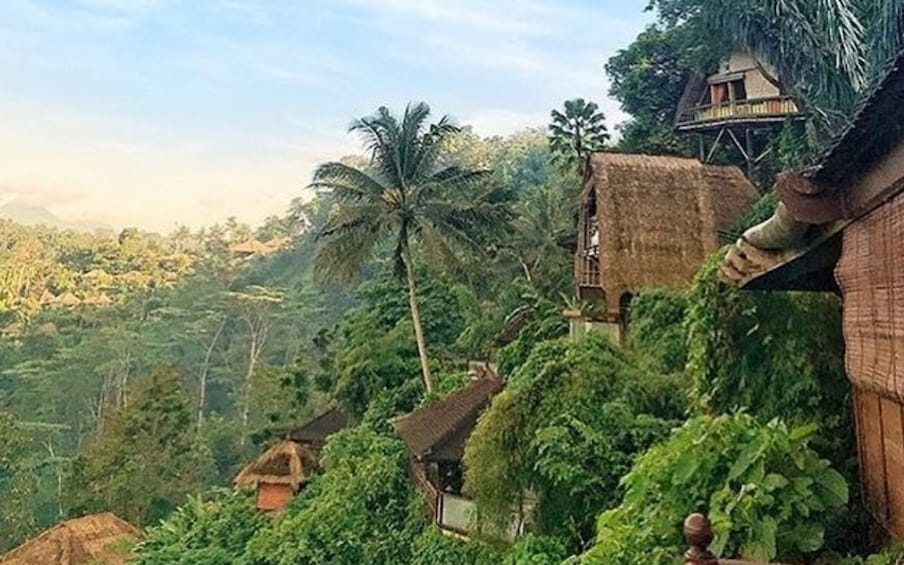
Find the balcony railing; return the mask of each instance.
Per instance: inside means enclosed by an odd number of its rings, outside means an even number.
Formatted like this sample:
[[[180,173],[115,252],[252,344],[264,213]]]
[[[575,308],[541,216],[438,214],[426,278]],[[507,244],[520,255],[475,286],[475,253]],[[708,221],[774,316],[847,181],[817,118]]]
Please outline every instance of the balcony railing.
[[[436,514],[435,520],[438,527],[445,531],[450,532],[459,536],[468,537],[473,523],[473,519],[476,511],[476,506],[474,502],[466,498],[446,492],[440,492],[437,497]],[[521,524],[517,522],[511,525],[503,536],[510,541],[514,541],[521,532]]]
[[[750,120],[786,117],[800,115],[800,111],[792,98],[784,96],[778,96],[723,103],[718,105],[707,105],[690,108],[680,114],[677,125],[681,127],[715,122],[737,120]]]
[[[584,287],[601,287],[601,279],[599,255],[599,247],[585,249],[581,254],[579,263],[578,282],[579,286]]]

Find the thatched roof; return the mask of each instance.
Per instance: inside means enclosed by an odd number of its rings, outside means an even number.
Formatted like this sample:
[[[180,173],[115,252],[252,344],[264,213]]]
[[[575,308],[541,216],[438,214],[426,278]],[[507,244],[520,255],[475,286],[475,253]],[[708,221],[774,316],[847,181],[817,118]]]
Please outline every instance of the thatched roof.
[[[473,380],[465,387],[445,397],[432,402],[406,415],[390,420],[392,424],[415,458],[437,460],[461,460],[464,444],[474,427],[480,414],[490,403],[492,399],[503,387],[503,382],[496,377],[492,376]]]
[[[91,306],[100,307],[104,307],[112,305],[113,303],[112,299],[105,293],[104,292],[93,294],[87,297],[83,300],[83,304]]]
[[[288,438],[298,443],[316,446],[320,446],[324,444],[329,436],[343,429],[349,425],[350,421],[349,417],[345,412],[338,408],[334,407],[314,418],[300,427],[293,430],[288,434]]]
[[[73,293],[69,292],[65,292],[57,297],[54,303],[55,305],[68,308],[79,306],[81,304],[81,300],[74,295]]]
[[[292,238],[287,236],[277,236],[272,239],[268,240],[265,244],[270,251],[278,251],[287,248],[292,242]]]
[[[0,557],[0,565],[77,565],[98,564],[121,565],[128,562],[128,554],[123,551],[123,545],[140,537],[138,529],[111,513],[102,513],[65,521],[49,529],[15,549]]]
[[[599,235],[600,280],[610,312],[619,312],[619,299],[625,293],[635,293],[652,288],[682,288],[689,283],[707,256],[720,247],[719,234],[729,230],[759,197],[757,190],[736,166],[703,165],[696,159],[628,154],[596,153],[590,158],[590,167],[581,198],[585,207],[595,194]]]
[[[293,489],[297,489],[302,482],[309,478],[315,470],[317,465],[315,459],[306,448],[291,440],[283,440],[266,451],[254,462],[245,467],[234,480],[236,487],[255,486],[259,483],[290,485]]]
[[[50,290],[45,289],[40,296],[39,300],[41,304],[50,304],[54,302],[57,298]]]
[[[230,252],[237,254],[249,255],[258,254],[265,255],[271,252],[271,248],[256,239],[246,241],[237,243],[230,246]]]

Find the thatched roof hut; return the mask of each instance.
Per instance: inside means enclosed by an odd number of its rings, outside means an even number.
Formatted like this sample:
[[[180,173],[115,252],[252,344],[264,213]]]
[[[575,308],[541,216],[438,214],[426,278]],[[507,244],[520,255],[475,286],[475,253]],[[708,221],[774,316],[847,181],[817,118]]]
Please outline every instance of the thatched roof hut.
[[[65,292],[57,297],[53,304],[58,307],[67,308],[74,308],[78,306],[82,303],[80,299],[70,292]]]
[[[266,451],[255,461],[244,468],[235,478],[234,483],[240,487],[265,483],[289,485],[296,489],[307,479],[311,476],[316,468],[316,462],[309,452],[302,446],[290,440],[283,440]]]
[[[102,513],[65,521],[45,531],[36,537],[0,557],[0,565],[82,565],[93,564],[121,565],[128,562],[128,545],[140,536],[138,529],[111,513]]]
[[[100,293],[92,294],[84,299],[83,304],[90,306],[96,307],[100,308],[107,307],[113,304],[113,301],[106,293],[102,292]]]
[[[243,256],[260,255],[267,255],[272,251],[270,247],[256,239],[252,239],[247,241],[236,243],[230,246],[230,251],[234,254]]]
[[[290,440],[283,440],[266,451],[255,461],[244,468],[233,481],[236,487],[254,486],[257,490],[257,508],[267,511],[280,511],[285,507],[304,482],[311,477],[317,468],[317,459],[303,446]]]
[[[600,300],[607,321],[619,321],[627,298],[646,289],[680,289],[688,284],[707,256],[720,247],[720,234],[730,230],[734,224],[759,197],[757,190],[737,167],[705,165],[694,159],[626,154],[598,153],[592,155],[581,198],[578,245],[575,261],[575,270],[581,298],[587,300]]]
[[[48,305],[53,303],[57,298],[50,290],[44,289],[38,301],[43,305]]]

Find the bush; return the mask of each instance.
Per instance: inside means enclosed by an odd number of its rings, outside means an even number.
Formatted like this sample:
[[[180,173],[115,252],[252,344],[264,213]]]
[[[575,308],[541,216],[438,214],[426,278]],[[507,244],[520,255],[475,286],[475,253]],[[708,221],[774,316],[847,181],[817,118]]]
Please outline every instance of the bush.
[[[630,334],[632,347],[653,360],[659,368],[666,372],[678,372],[684,369],[687,359],[687,350],[685,324],[685,319],[687,308],[687,299],[681,294],[665,291],[651,291],[639,295],[631,302],[630,315]]]
[[[647,396],[651,391],[673,399],[681,396],[677,389],[664,386],[643,386],[637,383],[662,380],[656,375],[649,375],[627,352],[614,348],[603,335],[591,334],[576,342],[563,338],[536,346],[527,362],[512,375],[507,389],[495,398],[490,408],[482,417],[467,444],[465,452],[465,489],[478,503],[480,525],[491,531],[504,530],[519,513],[526,492],[533,492],[537,496],[535,529],[540,533],[560,536],[573,542],[592,536],[592,518],[596,513],[617,503],[619,499],[618,479],[630,469],[634,456],[665,435],[682,412],[653,414],[643,412],[641,406],[669,404]]]
[[[848,489],[844,478],[809,447],[814,427],[791,428],[777,420],[763,425],[749,414],[703,416],[690,420],[666,441],[645,453],[622,482],[627,492],[620,506],[601,515],[598,522],[597,544],[580,561],[586,565],[620,564],[625,565],[678,565],[685,548],[681,533],[682,520],[690,513],[701,510],[710,516],[717,537],[711,549],[718,555],[740,556],[756,561],[768,561],[777,557],[788,560],[798,559],[822,548],[826,524],[848,502]]]
[[[720,259],[717,255],[698,274],[689,298],[690,305],[688,313],[689,372],[694,378],[693,403],[699,411],[710,413],[729,413],[742,409],[764,421],[779,417],[791,424],[816,423],[832,443],[817,447],[840,468],[853,473],[853,427],[850,410],[849,385],[844,372],[840,301],[833,295],[810,293],[767,293],[745,292],[719,283],[716,276]]]
[[[267,520],[254,506],[253,498],[248,492],[214,491],[204,498],[192,497],[167,519],[155,527],[149,529],[145,538],[135,549],[136,565],[219,565],[223,563],[236,563],[238,558],[244,554],[246,545],[255,533],[267,525]]]
[[[476,541],[465,542],[450,538],[445,536],[435,528],[431,526],[415,539],[411,550],[412,558],[410,565],[466,565],[496,565],[500,563],[501,556],[500,552]]]
[[[554,538],[531,535],[527,535],[519,540],[509,551],[506,555],[503,565],[558,565],[567,555],[567,551],[560,541]]]
[[[400,441],[380,434],[365,426],[357,426],[333,435],[325,447],[322,459],[323,474],[312,481],[293,502],[285,514],[270,528],[262,531],[250,542],[247,557],[254,565],[294,565],[298,563],[313,565],[396,565],[409,562],[412,541],[423,526],[423,502],[412,490],[408,477],[406,450]]]

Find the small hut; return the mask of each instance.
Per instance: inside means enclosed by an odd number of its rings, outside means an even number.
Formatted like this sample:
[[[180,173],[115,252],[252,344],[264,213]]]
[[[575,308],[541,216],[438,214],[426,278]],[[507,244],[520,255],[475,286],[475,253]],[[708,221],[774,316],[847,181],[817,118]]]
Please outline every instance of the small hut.
[[[272,252],[270,247],[256,239],[252,239],[247,241],[236,243],[230,246],[230,251],[232,254],[242,258],[258,255],[266,255]]]
[[[56,525],[18,547],[0,557],[0,565],[123,565],[129,561],[129,547],[140,535],[138,529],[111,513],[102,513],[69,520]]]
[[[337,407],[333,407],[301,426],[291,431],[287,438],[304,447],[319,460],[320,453],[328,438],[333,434],[347,427],[350,423],[350,419],[347,413]]]
[[[78,307],[83,302],[71,292],[65,292],[57,297],[53,304],[56,307],[69,309]]]
[[[747,231],[728,254],[720,270],[724,279],[750,290],[811,290],[839,292],[842,297],[846,371],[851,384],[863,490],[874,519],[892,539],[904,540],[904,361],[904,164],[904,52],[864,102],[849,126],[815,165],[803,171],[787,173],[776,184],[781,202],[770,220]]]
[[[105,292],[101,292],[90,295],[83,300],[84,305],[93,307],[98,308],[103,308],[108,307],[113,304],[112,300]]]
[[[290,440],[283,440],[266,451],[254,462],[244,468],[234,480],[236,487],[254,486],[257,492],[256,505],[258,509],[268,512],[278,512],[284,510],[293,497],[299,490],[304,482],[312,476],[317,467],[316,458],[304,447]]]
[[[575,275],[580,299],[595,303],[596,309],[571,313],[572,334],[583,333],[588,326],[606,332],[616,341],[623,340],[628,307],[634,294],[649,289],[682,289],[689,283],[707,256],[720,246],[720,234],[728,231],[760,195],[737,167],[705,165],[694,159],[626,154],[597,153],[591,156],[582,194],[575,267]]]
[[[466,536],[474,503],[461,496],[462,480],[462,461],[465,443],[475,428],[479,415],[488,407],[493,397],[503,389],[503,383],[494,375],[484,372],[484,376],[474,379],[465,387],[443,398],[430,403],[408,414],[389,421],[409,449],[412,473],[417,487],[427,496],[431,518],[441,529]]]
[[[799,111],[794,101],[779,88],[775,70],[770,65],[760,62],[753,54],[743,51],[734,51],[720,65],[717,71],[707,76],[699,73],[694,75],[688,83],[679,104],[676,124],[680,131],[691,131],[722,126],[728,123],[751,123],[757,125],[768,123],[782,124],[788,117],[799,116]]]

